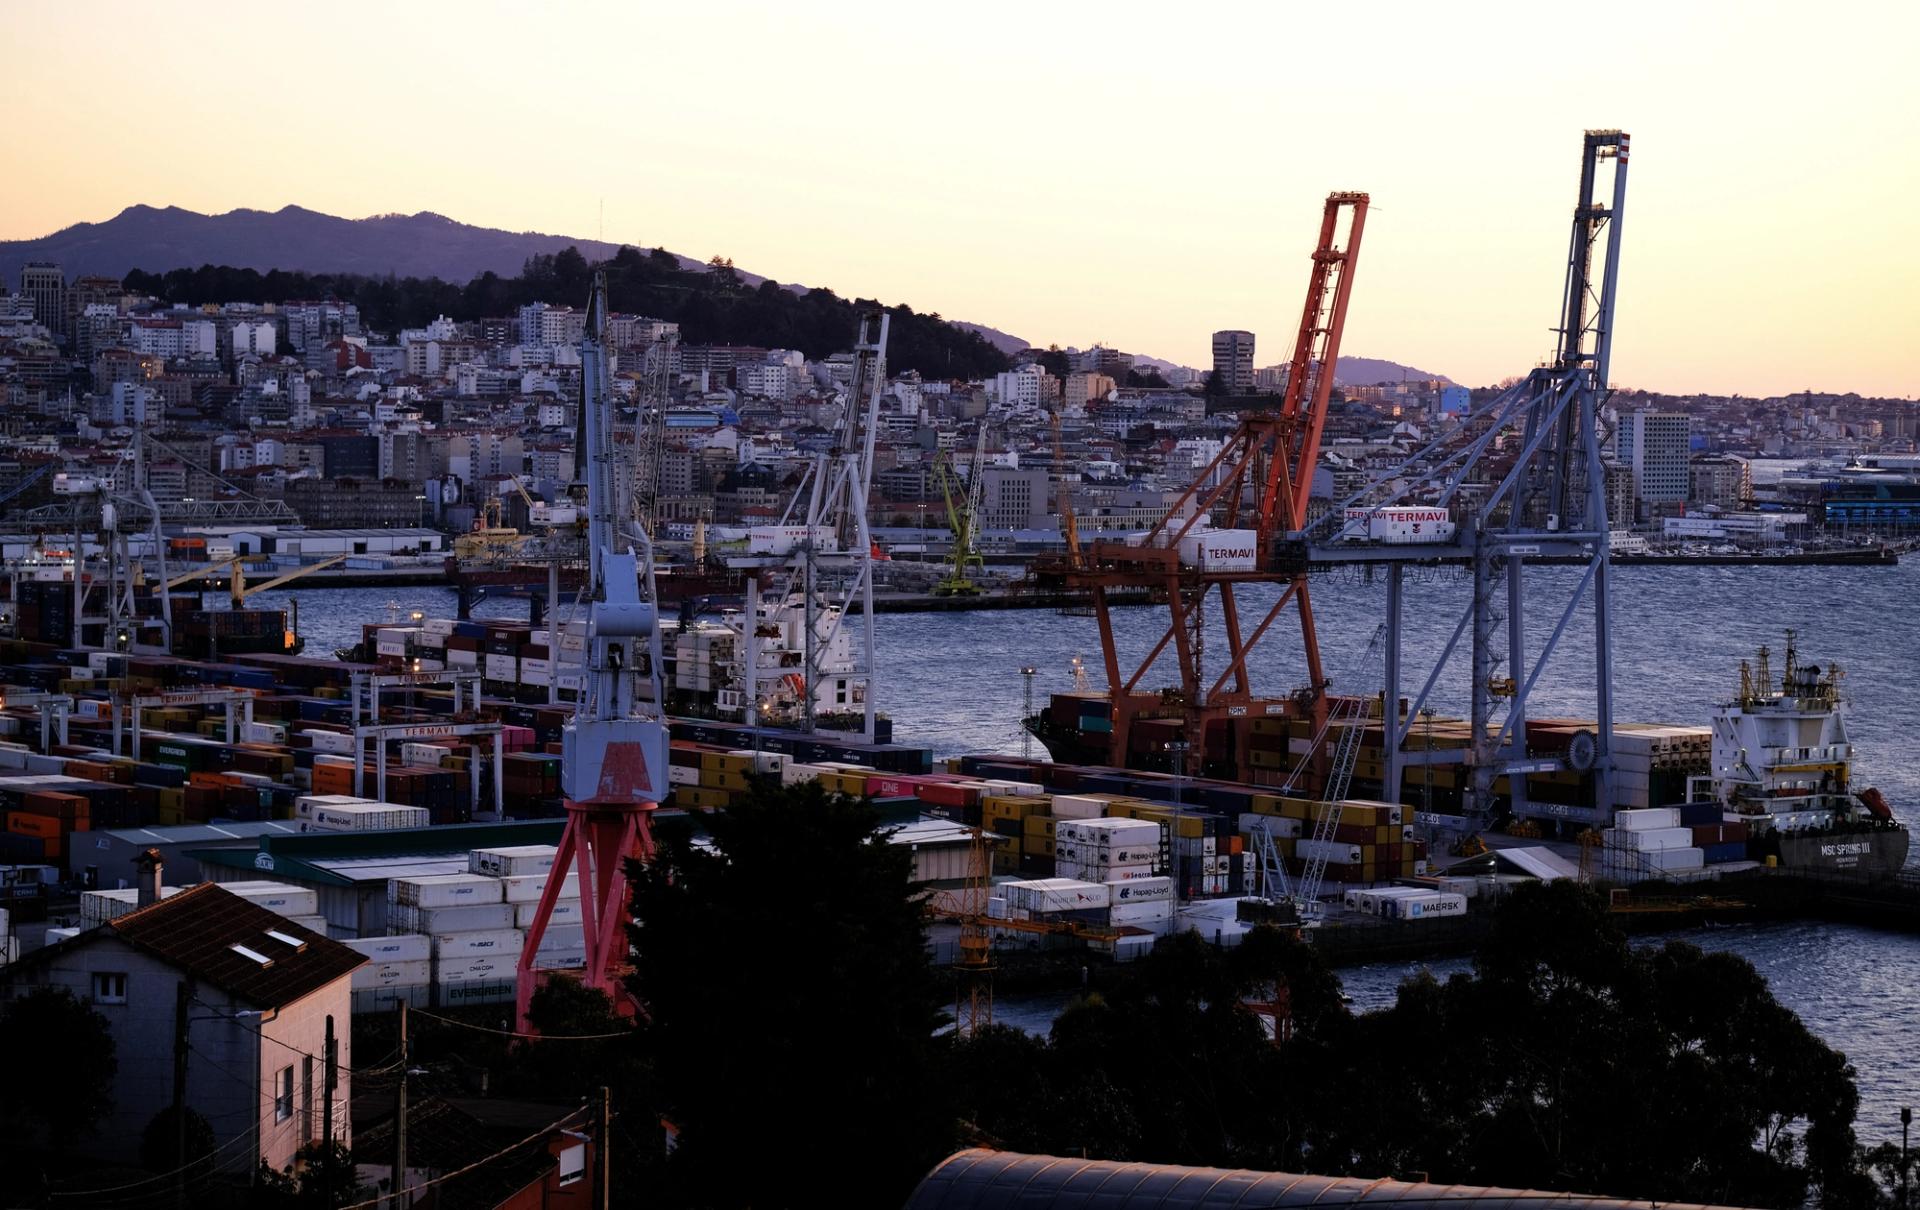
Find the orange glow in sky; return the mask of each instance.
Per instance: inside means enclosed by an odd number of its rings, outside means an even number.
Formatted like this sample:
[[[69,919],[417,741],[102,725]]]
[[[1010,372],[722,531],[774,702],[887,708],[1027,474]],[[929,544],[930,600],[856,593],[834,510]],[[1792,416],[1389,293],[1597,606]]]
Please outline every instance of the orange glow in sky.
[[[1908,396],[1920,385],[1920,70],[1920,4],[1892,4],[1098,4],[352,3],[226,7],[13,0],[0,9],[7,54],[0,73],[0,238],[29,238],[142,203],[212,212],[295,204],[347,216],[430,209],[469,223],[604,238],[734,259],[743,269],[988,324],[1040,343],[1112,346],[1198,366],[1217,327],[1254,329],[1260,365],[1282,361],[1297,315],[1322,197],[1337,188],[1373,194],[1344,348],[1485,384],[1524,371],[1550,349],[1583,128],[1620,127],[1634,135],[1614,363],[1616,385],[1768,395],[1808,388]]]

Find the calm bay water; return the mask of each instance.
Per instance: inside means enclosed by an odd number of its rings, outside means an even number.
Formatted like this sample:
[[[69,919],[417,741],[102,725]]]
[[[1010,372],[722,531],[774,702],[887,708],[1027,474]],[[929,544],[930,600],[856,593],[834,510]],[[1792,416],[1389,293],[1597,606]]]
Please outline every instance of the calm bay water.
[[[1699,725],[1737,689],[1739,663],[1767,643],[1779,669],[1785,629],[1797,629],[1802,661],[1841,664],[1862,784],[1878,784],[1903,820],[1920,822],[1920,762],[1912,754],[1920,723],[1920,685],[1910,630],[1920,592],[1920,560],[1893,567],[1620,567],[1612,570],[1615,711],[1620,720]],[[876,644],[882,677],[878,700],[902,741],[929,744],[937,754],[1022,750],[1023,665],[1035,666],[1034,703],[1071,686],[1070,660],[1078,654],[1100,684],[1098,639],[1092,619],[1023,610],[970,613],[889,614],[877,617]],[[1858,1067],[1863,1098],[1859,1122],[1862,1139],[1898,1138],[1898,1106],[1920,1100],[1920,1068],[1909,1061],[1909,1048],[1920,1035],[1920,938],[1822,923],[1708,930],[1687,935],[1697,945],[1740,952],[1755,963],[1787,1005]],[[1377,689],[1378,669],[1367,675],[1358,658],[1385,611],[1384,579],[1316,578],[1312,597],[1323,656],[1338,687]],[[455,610],[450,588],[308,589],[298,592],[303,632],[316,655],[357,640],[362,623],[387,618],[386,603],[444,618]],[[1468,601],[1468,581],[1449,572],[1408,583],[1404,693],[1416,693]],[[1585,608],[1570,623],[1557,656],[1533,694],[1533,715],[1592,716],[1592,614]],[[1303,684],[1298,626],[1290,614],[1279,621],[1251,663],[1256,690],[1278,694]],[[1542,643],[1558,620],[1582,569],[1558,567],[1531,572],[1527,587],[1529,645]],[[1116,613],[1121,658],[1141,659],[1164,630],[1164,611],[1138,607]],[[1384,1005],[1409,967],[1397,964],[1342,971],[1358,1009]],[[1464,651],[1429,703],[1442,714],[1465,714]],[[1058,1000],[1006,1004],[1003,1011],[1033,1027],[1049,1020]],[[479,605],[477,617],[525,618],[526,602],[504,599]],[[1226,662],[1216,613],[1208,664],[1217,670]],[[1263,613],[1272,593],[1244,593],[1242,615]],[[283,606],[287,593],[256,597],[261,605]],[[1170,671],[1141,682],[1159,686],[1172,677]]]

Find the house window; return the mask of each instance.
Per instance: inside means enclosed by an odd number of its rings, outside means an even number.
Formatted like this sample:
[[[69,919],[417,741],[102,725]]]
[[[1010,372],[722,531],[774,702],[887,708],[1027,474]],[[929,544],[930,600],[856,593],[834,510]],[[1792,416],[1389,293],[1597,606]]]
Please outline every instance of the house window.
[[[276,1092],[274,1106],[276,1122],[284,1122],[292,1116],[294,1100],[293,1085],[293,1067],[289,1065],[280,1070],[276,1083]]]
[[[126,1004],[127,975],[123,972],[97,972],[92,977],[94,1002],[104,1004]]]

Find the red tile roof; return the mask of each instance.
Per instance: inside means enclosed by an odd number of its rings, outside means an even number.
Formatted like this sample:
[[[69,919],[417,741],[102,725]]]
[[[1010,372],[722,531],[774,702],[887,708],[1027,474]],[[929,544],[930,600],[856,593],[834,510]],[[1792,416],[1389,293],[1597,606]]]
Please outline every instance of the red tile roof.
[[[213,884],[203,883],[117,918],[103,925],[129,944],[262,1009],[288,1005],[346,975],[366,961],[367,957]],[[304,943],[297,948],[267,934],[270,930]],[[233,949],[237,944],[269,960],[264,964]]]

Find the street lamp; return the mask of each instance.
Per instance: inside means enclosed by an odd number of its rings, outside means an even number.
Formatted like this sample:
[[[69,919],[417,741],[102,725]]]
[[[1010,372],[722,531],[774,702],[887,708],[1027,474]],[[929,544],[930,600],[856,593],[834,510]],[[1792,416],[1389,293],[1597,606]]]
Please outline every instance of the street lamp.
[[[1175,800],[1177,805],[1183,804],[1183,787],[1186,774],[1186,754],[1191,750],[1191,745],[1186,739],[1167,741],[1163,748],[1172,756]]]
[[[1034,714],[1034,701],[1033,697],[1034,679],[1037,673],[1037,667],[1028,664],[1019,668],[1024,680],[1024,703],[1021,723],[1022,739],[1022,760],[1031,759],[1031,749],[1033,733],[1029,723]]]
[[[1906,1210],[1910,1203],[1910,1172],[1908,1156],[1909,1129],[1913,1118],[1912,1107],[1901,1107],[1902,1135],[1901,1160],[1900,1170],[1901,1176],[1901,1202],[1902,1210]]]

